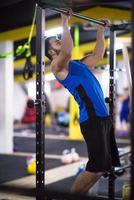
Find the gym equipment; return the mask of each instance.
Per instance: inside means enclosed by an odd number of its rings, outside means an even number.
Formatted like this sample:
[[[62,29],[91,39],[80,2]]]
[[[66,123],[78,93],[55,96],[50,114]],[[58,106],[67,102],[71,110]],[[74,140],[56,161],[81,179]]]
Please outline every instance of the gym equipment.
[[[71,148],[71,150],[65,149],[64,151],[63,149],[61,160],[62,164],[70,164],[70,163],[79,161],[80,158],[78,153],[77,153],[75,148]]]
[[[26,158],[27,170],[28,175],[29,174],[34,174],[32,175],[36,174],[36,162],[35,155],[31,155],[33,156],[29,156]]]
[[[73,11],[72,16],[74,16],[87,21],[100,25],[105,26],[105,23],[101,21],[97,20],[93,18],[81,15],[78,13],[74,12]],[[56,11],[60,13],[62,13],[66,15],[68,15],[67,11],[66,11],[62,9],[55,8],[51,7],[53,8],[50,7],[51,9]]]
[[[118,25],[114,25],[110,27],[110,55],[109,59],[110,65],[110,69],[109,73],[110,75],[109,90],[109,112],[111,116],[113,121],[114,121],[114,107],[115,91],[114,93],[115,89],[115,78],[114,74],[116,62],[116,54],[115,45],[116,31],[121,30],[125,27],[124,26]],[[108,195],[110,200],[111,200],[115,198],[114,195],[115,197],[114,191],[116,175],[115,175],[116,173],[114,168],[113,167],[111,171],[108,175],[109,177],[109,188]],[[128,28],[126,25],[125,28]],[[113,128],[113,132],[115,132],[114,130]]]
[[[41,8],[37,7],[36,30],[37,33],[36,38],[36,44],[37,63],[36,80],[37,92],[36,90],[37,106],[37,121],[36,134],[37,138],[36,145],[36,156],[38,163],[37,167],[36,180],[36,185],[37,195],[36,199],[39,200],[43,200],[44,198],[44,143],[42,142],[44,137],[43,117],[44,107],[45,102],[44,101],[44,94],[43,96],[44,90],[44,67],[45,69],[43,55],[44,57],[44,32],[43,25],[45,24],[43,20],[44,20],[44,12]],[[114,199],[114,193],[113,180],[110,176],[109,193],[109,199]],[[111,69],[110,77],[111,77],[111,94],[110,99],[111,97],[112,101],[110,108],[112,108],[111,111],[113,110],[113,97],[112,93],[114,90],[113,91],[114,82],[112,79],[114,79]],[[44,6],[46,9],[46,5],[43,3],[46,1],[42,1],[38,0],[36,2],[42,7]],[[132,119],[131,117],[132,131],[133,131],[134,131],[134,122],[133,124],[134,118],[134,112],[132,112],[133,114]],[[113,62],[112,62],[114,51],[112,47],[110,53],[112,53],[111,58],[111,66]],[[52,1],[54,2],[58,2],[58,5],[61,9],[62,5],[62,1]],[[91,1],[85,1],[83,4],[83,1],[80,1],[82,6],[85,3],[90,3],[91,6]],[[131,195],[131,199],[133,199],[134,195],[134,190],[133,188]],[[133,137],[134,137],[132,132],[131,136],[131,140],[134,141]],[[62,7],[70,7],[70,6],[66,4]],[[76,3],[76,0],[75,3],[76,7],[81,5]],[[79,194],[79,197],[73,199],[81,199]],[[132,142],[132,146],[134,147],[134,142]],[[134,69],[132,65],[132,73]],[[134,64],[134,60],[132,60],[133,65]],[[61,192],[59,195],[61,199]],[[134,180],[134,177],[132,177],[132,180]],[[72,2],[71,0],[71,6],[73,1]],[[134,56],[131,57],[134,59]],[[132,105],[133,109],[134,105]],[[133,164],[132,162],[132,166],[133,168]],[[133,186],[134,184],[130,184]],[[85,198],[82,199],[86,199],[86,196]],[[133,44],[134,46],[134,41]],[[113,175],[112,173],[111,176]],[[63,196],[66,197],[68,196]]]
[[[63,150],[61,160],[62,164],[68,164],[72,163],[72,157],[69,150],[68,149],[64,149],[66,150]]]
[[[57,123],[59,126],[63,126],[67,127],[69,124],[69,114],[66,112],[60,112],[58,113],[57,114]]]
[[[82,162],[81,161],[78,167],[78,169],[76,173],[76,176],[78,176],[83,172],[85,171],[85,164]]]
[[[33,77],[34,69],[34,68],[31,61],[31,57],[32,56],[26,58],[26,60],[25,65],[23,71],[23,78],[26,80],[28,80]]]
[[[44,118],[44,122],[46,126],[46,127],[50,127],[52,123],[52,119],[50,114],[46,114]]]
[[[45,25],[45,15],[44,10],[43,10],[38,7],[37,6],[36,25],[36,200],[43,200],[44,198],[44,162],[45,164],[44,155],[44,130],[44,123],[45,103],[44,84],[45,65],[44,60],[45,51],[44,43],[44,30],[45,30],[43,25]]]
[[[129,183],[125,183],[123,186],[122,192],[122,196],[123,200],[129,200],[130,198],[130,184]]]
[[[72,158],[72,162],[76,162],[79,161],[80,158],[78,153],[77,153],[75,148],[71,148],[71,152],[70,153]]]

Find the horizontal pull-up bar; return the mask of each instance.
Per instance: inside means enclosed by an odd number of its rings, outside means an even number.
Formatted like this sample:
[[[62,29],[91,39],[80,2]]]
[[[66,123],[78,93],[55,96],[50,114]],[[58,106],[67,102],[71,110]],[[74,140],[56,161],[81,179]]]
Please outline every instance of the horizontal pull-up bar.
[[[103,21],[99,20],[89,17],[81,15],[78,13],[74,12],[73,11],[72,16],[74,16],[87,21],[100,25],[104,26],[107,24]],[[127,22],[129,23],[115,24],[117,25],[113,24],[111,24],[107,27],[109,27],[111,31],[122,30],[130,30],[131,28],[131,22]],[[67,11],[62,9],[56,8],[51,8],[51,9],[56,11],[60,13],[62,13],[66,15],[68,15]]]
[[[105,26],[106,25],[105,22],[98,20],[97,20],[93,18],[81,15],[78,13],[73,12],[72,15],[73,16],[77,17],[81,19],[83,19],[90,22],[100,25]],[[64,9],[55,8],[51,8],[51,9],[56,11],[60,13],[66,14],[67,16],[67,11],[63,10]]]

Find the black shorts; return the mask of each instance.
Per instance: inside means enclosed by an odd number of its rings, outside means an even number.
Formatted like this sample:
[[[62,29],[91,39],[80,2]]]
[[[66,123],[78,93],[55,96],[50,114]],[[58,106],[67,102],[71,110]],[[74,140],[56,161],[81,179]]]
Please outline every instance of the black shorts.
[[[96,116],[80,124],[81,131],[85,140],[87,147],[88,152],[89,160],[87,163],[86,168],[87,171],[96,172],[107,172],[111,170],[112,166],[120,166],[118,151],[114,135],[113,126],[112,121],[110,116],[106,117],[100,117]]]

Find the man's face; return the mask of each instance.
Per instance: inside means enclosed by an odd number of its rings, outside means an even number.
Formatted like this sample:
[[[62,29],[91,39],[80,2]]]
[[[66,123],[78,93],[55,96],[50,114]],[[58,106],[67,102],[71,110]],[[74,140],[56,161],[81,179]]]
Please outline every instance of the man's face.
[[[50,48],[49,53],[52,57],[53,58],[57,57],[57,55],[59,55],[61,48],[61,40],[59,40],[55,38],[51,38],[49,41],[50,45]]]
[[[49,42],[52,48],[59,50],[61,49],[61,40],[55,38],[51,38]]]

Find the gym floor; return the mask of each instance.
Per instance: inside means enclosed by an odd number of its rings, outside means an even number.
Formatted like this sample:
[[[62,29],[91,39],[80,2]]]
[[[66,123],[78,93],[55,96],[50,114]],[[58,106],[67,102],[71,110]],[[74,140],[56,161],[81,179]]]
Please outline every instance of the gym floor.
[[[67,128],[56,128],[58,129],[47,128],[45,138],[45,184],[46,188],[58,191],[63,191],[68,192],[72,184],[75,179],[78,168],[81,162],[86,163],[87,159],[87,155],[86,146],[84,141],[70,141],[67,132]],[[35,152],[35,130],[33,129],[19,128],[21,129],[16,128],[14,134],[14,153],[12,154],[0,155],[0,200],[4,199],[13,200],[18,200],[22,199],[31,200],[36,198],[32,196],[32,192],[30,195],[27,193],[29,188],[32,191],[35,187],[35,175],[29,175],[27,172],[27,166],[26,161],[28,156],[32,156]],[[63,149],[70,149],[72,148],[75,147],[80,156],[80,161],[65,165],[61,164],[61,157]],[[108,196],[108,178],[102,177],[90,191],[90,195]],[[118,177],[115,182],[115,196],[121,198],[122,196],[122,190],[124,183],[128,183],[130,179],[130,174],[128,169],[124,174]],[[128,136],[124,137],[117,137],[117,141],[119,149],[123,152],[130,152],[130,141]],[[124,165],[124,160],[122,162]]]

